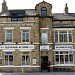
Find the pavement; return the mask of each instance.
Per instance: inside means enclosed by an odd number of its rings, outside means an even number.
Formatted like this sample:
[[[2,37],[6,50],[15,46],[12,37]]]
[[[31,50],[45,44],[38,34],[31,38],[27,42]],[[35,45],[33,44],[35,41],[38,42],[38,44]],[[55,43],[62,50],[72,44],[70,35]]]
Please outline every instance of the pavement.
[[[0,75],[75,75],[75,72],[35,72],[33,73],[0,73]]]

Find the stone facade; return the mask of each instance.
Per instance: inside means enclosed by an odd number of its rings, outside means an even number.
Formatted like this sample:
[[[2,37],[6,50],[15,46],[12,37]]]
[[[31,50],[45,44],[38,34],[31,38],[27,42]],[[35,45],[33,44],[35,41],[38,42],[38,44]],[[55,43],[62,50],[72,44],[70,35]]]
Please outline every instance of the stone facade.
[[[66,5],[65,10],[67,13],[52,13],[52,5],[44,1],[36,5],[35,9],[17,10],[9,10],[6,8],[2,8],[3,10],[0,14],[0,72],[29,72],[36,71],[47,70],[48,60],[50,63],[51,72],[52,71],[75,71],[75,34],[75,14],[69,13],[68,14],[67,4]],[[5,0],[4,1],[2,7],[7,7]],[[4,5],[5,2],[5,6]]]

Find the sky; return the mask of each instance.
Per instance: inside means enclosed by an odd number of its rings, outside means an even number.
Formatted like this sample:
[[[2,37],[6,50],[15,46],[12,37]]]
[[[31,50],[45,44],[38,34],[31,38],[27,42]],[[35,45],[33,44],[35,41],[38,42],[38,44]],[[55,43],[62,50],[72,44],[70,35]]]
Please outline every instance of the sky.
[[[66,2],[67,4],[69,9],[69,13],[75,13],[75,0],[44,0],[45,1],[51,4],[52,4],[52,13],[64,13],[64,9]],[[9,9],[35,9],[36,4],[37,4],[43,1],[43,0],[6,0],[8,8]],[[1,7],[3,0],[0,0],[0,12],[2,7],[2,5]]]

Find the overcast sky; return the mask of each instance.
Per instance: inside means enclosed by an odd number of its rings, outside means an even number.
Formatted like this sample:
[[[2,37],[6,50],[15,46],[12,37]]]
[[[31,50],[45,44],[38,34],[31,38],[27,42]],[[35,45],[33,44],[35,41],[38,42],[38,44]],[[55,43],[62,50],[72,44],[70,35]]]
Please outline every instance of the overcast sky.
[[[35,9],[36,4],[37,4],[43,1],[43,0],[6,0],[8,8],[9,9]],[[65,4],[67,3],[69,8],[69,12],[71,13],[75,13],[75,0],[44,0],[45,1],[51,4],[52,4],[52,12],[55,13],[63,13],[64,11]],[[4,0],[0,0],[0,12],[1,10],[1,5],[3,1]]]

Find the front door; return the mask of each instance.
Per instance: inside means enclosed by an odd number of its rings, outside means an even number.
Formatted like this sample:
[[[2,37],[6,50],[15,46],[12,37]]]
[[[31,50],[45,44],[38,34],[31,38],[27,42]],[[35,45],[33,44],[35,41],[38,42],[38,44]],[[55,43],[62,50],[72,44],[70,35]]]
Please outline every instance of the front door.
[[[47,70],[48,58],[48,56],[42,56],[41,59],[41,70]]]

